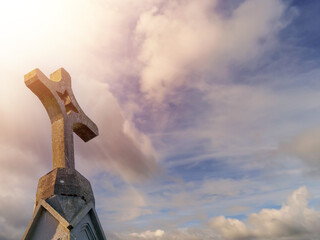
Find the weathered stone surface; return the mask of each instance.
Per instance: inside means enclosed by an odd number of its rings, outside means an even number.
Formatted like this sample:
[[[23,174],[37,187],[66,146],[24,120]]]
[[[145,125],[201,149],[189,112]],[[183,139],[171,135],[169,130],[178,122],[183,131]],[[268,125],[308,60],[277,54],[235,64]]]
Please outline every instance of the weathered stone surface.
[[[38,68],[34,70],[24,76],[25,84],[36,94],[43,104],[50,118],[52,130],[52,138],[53,168],[75,168],[74,157],[73,132],[75,132],[80,138],[86,142],[90,140],[98,135],[98,129],[94,122],[91,121],[82,110],[78,104],[71,89],[71,77],[65,69],[61,68],[50,75],[50,79],[45,76]]]
[[[86,206],[86,202],[80,197],[63,196],[59,195],[54,195],[46,200],[46,202],[52,206],[59,214],[69,222],[71,222],[80,210]]]
[[[37,225],[35,225],[33,230],[26,239],[35,239],[42,240],[40,239],[46,240],[59,239],[59,237],[67,235],[68,231],[63,225],[59,224],[59,221],[52,216],[49,211],[43,211],[41,215],[38,217],[37,221]],[[66,238],[61,238],[64,239]]]
[[[53,170],[44,176],[40,178],[37,191],[34,213],[22,240],[69,240],[73,239],[82,240],[104,240],[106,239],[94,208],[95,201],[90,182],[77,171],[75,171],[73,137],[73,131],[84,141],[88,141],[98,135],[98,128],[83,112],[76,101],[71,88],[71,79],[69,74],[62,68],[51,74],[49,80],[38,68],[25,75],[25,83],[38,97],[45,107],[50,118],[52,130]]]
[[[86,204],[81,208],[76,211],[75,210],[75,214],[70,221],[66,219],[53,207],[47,202],[49,201],[40,200],[39,203],[34,212],[34,214],[22,239],[23,240],[106,240],[105,236],[96,213],[94,209],[94,205],[91,203]],[[67,202],[74,201],[75,197],[69,196],[65,196],[58,201]]]
[[[60,196],[72,196],[81,198],[84,202],[95,202],[90,182],[77,171],[77,170],[69,168],[56,168],[44,176],[40,178],[37,191],[36,198],[36,206],[41,198],[42,199],[45,200],[55,195]]]

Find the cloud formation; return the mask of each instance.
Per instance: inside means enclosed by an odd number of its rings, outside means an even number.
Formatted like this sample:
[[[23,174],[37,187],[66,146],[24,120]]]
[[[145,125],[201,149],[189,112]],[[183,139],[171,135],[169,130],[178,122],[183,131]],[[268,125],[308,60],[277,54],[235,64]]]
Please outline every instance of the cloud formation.
[[[97,60],[103,61],[98,54],[92,54],[92,44],[107,44],[104,40],[108,39],[109,33],[102,39],[98,38],[99,32],[94,26],[97,24],[112,25],[112,22],[117,22],[116,18],[110,22],[101,23],[102,19],[101,2],[88,3],[72,1],[66,4],[60,1],[46,5],[36,0],[31,1],[26,5],[16,0],[4,6],[8,11],[3,17],[7,17],[14,22],[10,26],[10,33],[18,37],[10,40],[8,35],[2,40],[1,51],[6,52],[11,49],[7,59],[1,59],[1,66],[3,70],[3,78],[0,82],[0,109],[3,115],[0,121],[3,129],[0,138],[0,142],[9,149],[21,149],[24,153],[32,152],[36,161],[38,155],[42,162],[45,157],[50,161],[50,125],[45,112],[38,99],[25,86],[23,82],[23,75],[37,67],[48,75],[62,65],[71,75],[76,97],[87,115],[99,124],[100,136],[90,146],[77,149],[83,156],[89,158],[97,152],[96,158],[103,162],[109,160],[112,168],[129,181],[150,176],[156,171],[157,165],[152,144],[146,135],[138,131],[130,119],[126,118],[117,100],[110,91],[108,83],[100,81],[102,75],[104,79],[112,69],[99,68]],[[37,28],[30,42],[30,37],[20,38],[25,33],[26,29]],[[14,62],[16,49],[25,61]],[[84,21],[82,12],[85,8],[89,21]],[[36,19],[27,9],[40,13]],[[25,7],[24,11],[14,8],[15,3],[21,7]],[[17,19],[13,19],[16,13],[22,14]],[[72,16],[68,13],[70,9],[74,10]],[[38,22],[39,18],[43,18],[43,22]],[[114,47],[116,44],[109,39]],[[67,30],[72,25],[72,31]],[[0,157],[6,161],[5,156]],[[44,29],[42,24],[47,25]],[[14,65],[15,71],[11,70]],[[74,8],[75,3],[78,7]]]
[[[79,147],[79,153],[83,163],[91,165],[86,162],[95,160],[98,165],[103,166],[111,172],[116,173],[123,177],[127,182],[137,182],[155,175],[159,169],[156,159],[156,155],[150,140],[146,135],[138,131],[133,124],[130,119],[125,118],[119,105],[115,97],[110,92],[107,85],[99,82],[93,82],[89,85],[83,82],[83,88],[79,96],[85,96],[82,101],[86,102],[86,106],[91,109],[91,116],[99,127],[99,136],[90,143],[86,144],[78,141]]]
[[[206,230],[194,228],[190,228],[188,229],[179,229],[168,231],[167,232],[159,229],[154,231],[150,231],[148,230],[144,232],[140,233],[122,234],[112,233],[110,234],[110,238],[114,240],[125,240],[123,239],[132,240],[165,240],[163,239],[170,240],[200,240],[198,239],[205,240],[221,240],[221,238],[209,230]]]
[[[308,200],[310,194],[305,186],[303,186],[293,192],[291,196],[289,196],[286,203],[284,203],[280,209],[264,209],[257,213],[249,215],[247,224],[244,222],[237,219],[227,218],[223,216],[217,217],[210,220],[210,227],[221,234],[224,239],[301,239],[316,239],[319,234],[320,234],[318,226],[320,222],[320,212],[308,207]]]
[[[320,166],[320,152],[319,148],[320,142],[319,137],[320,139],[320,130],[317,126],[317,128],[307,130],[299,134],[292,138],[289,142],[281,144],[280,146],[280,150],[285,153],[291,155],[292,155],[298,158],[304,162],[315,171],[319,170]]]
[[[149,231],[149,230],[142,233],[131,233],[130,235],[134,237],[145,239],[159,238],[163,237],[164,233],[164,231],[159,229],[155,231]]]
[[[137,25],[136,32],[141,44],[139,59],[143,65],[140,80],[141,91],[158,101],[162,101],[166,95],[179,88],[192,88],[201,86],[205,80],[202,75],[210,73],[210,82],[214,78],[218,79],[227,74],[231,65],[245,64],[257,58],[274,44],[276,34],[286,25],[282,18],[285,10],[285,4],[280,0],[262,1],[255,1],[249,0],[245,1],[236,9],[232,13],[231,18],[225,18],[214,10],[219,1],[202,0],[198,1],[182,0],[184,1],[164,1],[159,5],[142,14]]]
[[[266,240],[278,239],[307,240],[316,240],[319,234],[320,212],[313,209],[308,206],[308,198],[310,198],[310,193],[306,187],[302,186],[296,190],[289,196],[287,200],[280,209],[275,209],[269,208],[263,209],[259,212],[250,214],[247,221],[243,221],[223,216],[216,217],[209,220],[206,226],[202,226],[202,228],[192,228],[168,230],[162,230],[160,229],[152,231],[148,230],[143,232],[130,234],[112,233],[112,239],[123,240],[121,239],[136,240],[142,239],[151,240],[169,240],[173,239],[178,240],[196,240],[200,239],[209,240]]]
[[[0,215],[0,239],[7,240],[20,239],[31,217],[38,179],[52,169],[51,156],[51,131],[49,119],[45,110],[35,95],[24,85],[23,76],[38,66],[47,76],[60,67],[64,67],[71,75],[75,95],[82,108],[92,120],[96,122],[100,131],[100,136],[87,144],[76,140],[76,166],[85,176],[89,177],[98,172],[111,172],[129,182],[138,182],[153,175],[158,169],[155,152],[149,139],[146,135],[137,130],[131,120],[125,116],[117,100],[110,91],[107,83],[102,81],[108,78],[119,74],[118,70],[107,66],[109,59],[101,59],[99,53],[94,54],[94,47],[100,45],[116,46],[117,39],[111,39],[106,28],[104,39],[100,39],[100,30],[103,13],[100,2],[71,1],[67,3],[63,1],[59,1],[44,3],[38,0],[26,2],[18,0],[2,4],[0,17],[2,36],[0,43],[0,67],[2,74],[0,82],[0,123],[1,127],[0,140],[0,200],[1,204]],[[113,20],[103,25],[113,26]],[[113,18],[116,23],[118,15]],[[111,14],[116,9],[110,9]]]
[[[295,178],[301,169],[292,169],[294,177],[283,180],[291,169],[287,166],[276,170],[273,152],[277,149],[278,143],[306,125],[305,113],[306,109],[312,113],[318,108],[319,90],[313,87],[290,86],[290,90],[280,84],[291,82],[287,78],[277,75],[273,70],[281,67],[273,54],[281,45],[279,36],[292,19],[286,15],[291,1],[273,0],[243,0],[239,1],[197,0],[154,0],[68,1],[58,0],[53,2],[12,0],[1,8],[0,20],[3,33],[0,46],[0,68],[2,75],[0,82],[0,183],[0,219],[0,238],[6,240],[19,239],[30,217],[38,178],[51,169],[50,122],[40,102],[23,84],[23,75],[37,66],[47,75],[62,66],[71,73],[75,95],[84,111],[99,125],[100,136],[85,144],[75,137],[76,167],[93,182],[99,214],[106,230],[118,233],[110,233],[110,239],[156,239],[211,240],[251,238],[262,239],[282,238],[313,239],[318,232],[311,222],[318,223],[318,212],[306,206],[307,190],[301,187],[281,209],[266,209],[249,217],[247,222],[224,215],[245,215],[269,202],[278,204],[285,189],[291,189],[303,181]],[[317,132],[297,137],[285,150],[303,159],[313,167],[317,164]],[[268,74],[258,71],[268,58]],[[161,167],[167,170],[157,180],[148,180],[161,171]],[[303,75],[296,74],[297,81],[312,82]],[[282,175],[281,184],[276,184],[276,174]],[[206,226],[207,218],[217,215],[223,215],[213,219]],[[221,9],[221,4],[231,4],[228,9]],[[270,189],[283,188],[273,195]],[[302,226],[295,219],[302,218]],[[262,232],[269,228],[268,235]]]

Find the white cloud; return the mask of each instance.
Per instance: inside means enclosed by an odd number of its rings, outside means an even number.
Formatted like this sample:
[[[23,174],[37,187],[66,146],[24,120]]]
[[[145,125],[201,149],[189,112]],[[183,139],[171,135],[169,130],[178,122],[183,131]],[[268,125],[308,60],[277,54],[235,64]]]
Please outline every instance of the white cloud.
[[[139,59],[143,65],[141,73],[141,90],[149,97],[161,101],[174,90],[180,87],[194,87],[201,86],[201,75],[204,71],[211,73],[211,78],[227,74],[230,64],[245,64],[259,56],[273,45],[277,32],[285,26],[282,18],[285,10],[285,4],[280,0],[260,1],[246,0],[233,13],[231,18],[223,18],[213,10],[218,1],[203,0],[197,1],[183,0],[185,1],[166,1],[141,15],[136,31],[139,40],[142,41]],[[190,74],[195,75],[191,79]]]
[[[159,230],[153,231],[148,230],[144,232],[140,233],[123,234],[115,233],[110,233],[110,239],[115,240],[140,240],[144,239],[149,240],[200,240],[222,240],[222,239],[210,230],[199,229],[195,228],[190,228],[186,229],[176,229],[168,231]]]
[[[237,219],[227,218],[223,216],[217,217],[210,220],[210,225],[214,230],[218,232],[226,239],[317,239],[317,236],[320,234],[318,226],[320,223],[320,212],[308,207],[308,198],[310,195],[306,187],[300,187],[289,196],[287,202],[283,204],[280,209],[264,209],[257,213],[250,214],[248,218],[248,222],[246,223]]]
[[[161,236],[163,236],[165,232],[163,230],[157,229],[159,230],[151,231],[147,230],[147,231],[140,233],[131,233],[130,235],[134,237],[145,239],[159,239],[163,237]]]

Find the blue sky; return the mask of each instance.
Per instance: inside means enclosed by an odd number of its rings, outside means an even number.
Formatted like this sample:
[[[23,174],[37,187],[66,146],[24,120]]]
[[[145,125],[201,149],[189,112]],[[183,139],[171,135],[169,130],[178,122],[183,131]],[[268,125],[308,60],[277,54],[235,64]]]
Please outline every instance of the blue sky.
[[[23,84],[23,75],[37,67],[48,75],[62,66],[70,73],[75,94],[83,109],[98,125],[101,135],[86,144],[75,137],[76,168],[91,181],[95,194],[97,211],[107,236],[111,239],[185,240],[288,239],[316,239],[319,234],[320,212],[319,166],[320,152],[320,85],[319,16],[320,5],[319,1],[259,0],[165,0],[47,1],[31,0],[28,4],[18,0],[1,5],[0,28],[2,32],[0,66],[3,76],[0,82],[0,110],[2,114],[0,121],[0,240],[16,239],[21,237],[31,217],[38,179],[51,170],[50,122],[40,102]]]

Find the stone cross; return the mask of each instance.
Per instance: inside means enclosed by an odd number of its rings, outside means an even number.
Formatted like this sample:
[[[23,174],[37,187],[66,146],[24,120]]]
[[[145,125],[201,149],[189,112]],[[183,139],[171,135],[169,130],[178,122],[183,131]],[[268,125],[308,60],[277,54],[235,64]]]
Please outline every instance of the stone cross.
[[[24,81],[28,88],[38,96],[45,108],[50,118],[52,129],[52,142],[53,164],[53,169],[58,168],[75,168],[74,156],[73,133],[74,131],[83,141],[87,142],[98,135],[98,129],[95,123],[89,119],[79,106],[73,94],[71,87],[71,77],[65,69],[61,68],[51,74],[49,79],[37,68],[24,76]]]

